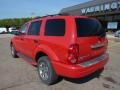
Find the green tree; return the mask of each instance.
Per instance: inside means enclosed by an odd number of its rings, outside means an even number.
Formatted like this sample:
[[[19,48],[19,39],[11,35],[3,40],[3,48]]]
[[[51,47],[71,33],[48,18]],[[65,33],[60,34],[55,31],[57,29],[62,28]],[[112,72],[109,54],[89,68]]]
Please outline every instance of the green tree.
[[[7,31],[8,32],[9,32],[9,28],[11,27],[15,27],[18,28],[26,22],[28,22],[28,21],[32,19],[30,18],[14,18],[12,19],[4,19],[0,20],[0,27],[5,27]]]

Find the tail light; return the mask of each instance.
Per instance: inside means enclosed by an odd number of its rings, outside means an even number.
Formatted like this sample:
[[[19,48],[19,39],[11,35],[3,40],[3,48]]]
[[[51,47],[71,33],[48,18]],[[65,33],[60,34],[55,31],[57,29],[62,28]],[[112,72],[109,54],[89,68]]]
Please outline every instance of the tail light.
[[[78,62],[79,52],[79,45],[77,44],[74,44],[70,45],[70,46],[68,50],[68,63],[72,64],[76,64]]]

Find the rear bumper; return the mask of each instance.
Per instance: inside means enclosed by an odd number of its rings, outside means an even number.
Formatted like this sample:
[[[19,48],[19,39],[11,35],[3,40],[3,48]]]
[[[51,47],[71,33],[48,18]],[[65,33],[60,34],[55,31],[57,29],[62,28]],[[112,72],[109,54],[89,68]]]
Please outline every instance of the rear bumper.
[[[105,58],[102,60],[98,62],[88,66],[84,66],[80,64],[76,65],[70,65],[57,62],[52,62],[53,64],[53,66],[55,70],[58,75],[72,78],[79,78],[84,77],[90,74],[91,74],[96,71],[104,67],[108,61],[109,57],[108,53],[106,57],[107,58]]]

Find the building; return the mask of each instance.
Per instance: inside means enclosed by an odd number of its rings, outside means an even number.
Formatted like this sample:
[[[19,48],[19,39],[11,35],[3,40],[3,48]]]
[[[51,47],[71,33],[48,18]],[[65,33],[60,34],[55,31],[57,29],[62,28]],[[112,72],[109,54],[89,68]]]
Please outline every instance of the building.
[[[101,21],[104,27],[104,28],[113,30],[117,30],[120,29],[120,0],[93,0],[89,1],[85,3],[80,4],[73,6],[65,8],[63,8],[60,12],[60,14],[62,14],[66,13],[72,15],[83,15],[97,18],[98,19]]]

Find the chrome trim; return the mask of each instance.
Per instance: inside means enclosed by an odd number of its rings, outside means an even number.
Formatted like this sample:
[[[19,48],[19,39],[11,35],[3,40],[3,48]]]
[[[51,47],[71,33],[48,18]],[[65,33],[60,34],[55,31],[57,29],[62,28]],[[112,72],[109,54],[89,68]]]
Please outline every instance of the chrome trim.
[[[108,53],[106,53],[94,59],[84,62],[80,64],[81,66],[86,67],[91,66],[100,62],[103,61],[108,58]]]
[[[91,45],[91,48],[94,49],[101,48],[105,46],[105,44],[104,44],[100,43],[102,44]]]

